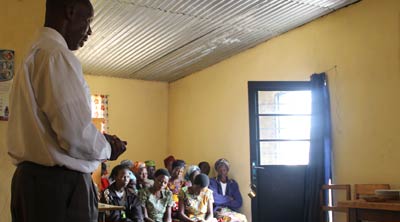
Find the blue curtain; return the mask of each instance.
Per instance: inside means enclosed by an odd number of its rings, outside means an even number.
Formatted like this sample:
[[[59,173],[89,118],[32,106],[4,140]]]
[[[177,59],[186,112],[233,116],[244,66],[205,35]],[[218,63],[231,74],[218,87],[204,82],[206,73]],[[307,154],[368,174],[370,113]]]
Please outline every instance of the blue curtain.
[[[320,220],[320,214],[319,191],[323,184],[327,184],[331,176],[331,130],[330,105],[329,92],[327,82],[327,77],[325,73],[313,74],[311,77],[312,105],[311,126],[310,144],[309,163],[306,170],[305,181],[305,189],[304,222],[316,222]]]

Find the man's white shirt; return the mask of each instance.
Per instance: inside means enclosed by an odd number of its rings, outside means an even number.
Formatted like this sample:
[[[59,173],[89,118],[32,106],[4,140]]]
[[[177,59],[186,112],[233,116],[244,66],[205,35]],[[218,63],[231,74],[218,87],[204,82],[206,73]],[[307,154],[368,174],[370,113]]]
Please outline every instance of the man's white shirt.
[[[92,123],[91,115],[90,94],[89,89],[83,75],[81,64],[74,54],[69,50],[66,41],[56,30],[49,28],[41,28],[39,37],[24,60],[21,68],[14,78],[10,96],[8,132],[8,152],[15,164],[25,161],[29,161],[46,166],[63,166],[67,168],[85,173],[94,172],[101,160],[109,159],[111,152],[111,147],[103,135],[95,127]]]

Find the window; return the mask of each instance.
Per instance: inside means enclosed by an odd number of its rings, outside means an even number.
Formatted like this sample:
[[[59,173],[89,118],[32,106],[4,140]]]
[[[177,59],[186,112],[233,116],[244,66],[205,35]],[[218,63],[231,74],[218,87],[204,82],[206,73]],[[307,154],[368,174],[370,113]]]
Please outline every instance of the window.
[[[91,95],[91,101],[92,121],[98,130],[99,130],[103,133],[107,133],[108,129],[108,96],[106,95],[102,95],[94,94],[96,95]]]
[[[256,99],[254,113],[250,113],[255,117],[252,118],[255,122],[254,126],[256,127],[255,143],[256,143],[259,161],[259,165],[307,165],[309,160],[310,135],[311,119],[311,92],[308,86],[305,82],[263,82],[263,86],[256,89]]]

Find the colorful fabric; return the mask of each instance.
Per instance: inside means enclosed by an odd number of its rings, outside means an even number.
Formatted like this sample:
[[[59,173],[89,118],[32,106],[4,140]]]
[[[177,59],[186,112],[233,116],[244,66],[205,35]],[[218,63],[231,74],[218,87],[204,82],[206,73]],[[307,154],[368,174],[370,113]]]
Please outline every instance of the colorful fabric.
[[[182,180],[170,180],[168,184],[168,188],[172,193],[172,198],[174,203],[172,207],[172,218],[175,219],[179,219],[179,193],[182,187],[188,186],[187,185],[186,181]]]
[[[109,187],[110,184],[108,178],[106,176],[102,176],[101,179],[100,193],[101,192],[105,190],[105,189]]]
[[[186,182],[183,180],[176,180],[174,181],[170,180],[168,184],[168,187],[171,192],[172,192],[173,196],[173,200],[176,202],[180,201],[179,200],[178,196],[181,189],[181,188],[186,186]]]
[[[174,194],[179,194],[181,188],[185,186],[186,184],[184,180],[178,180],[180,179],[173,180],[171,179],[168,183],[168,187],[170,191]]]
[[[132,170],[135,174],[138,173],[141,168],[145,168],[146,167],[145,163],[139,161],[135,161],[133,165]]]
[[[188,187],[183,187],[180,192],[179,195],[179,199],[184,202],[185,212],[185,213],[190,219],[195,220],[204,220],[207,212],[208,206],[209,201],[213,202],[213,195],[211,190],[207,188],[203,189],[200,193],[201,194],[197,195],[190,194],[189,189]]]
[[[225,165],[229,171],[229,165],[230,167],[229,161],[223,158],[222,158],[220,159],[219,159],[215,162],[214,167],[216,171],[217,171],[220,166]]]
[[[156,165],[154,160],[147,160],[146,162],[145,160],[145,165],[148,167],[155,167]]]
[[[247,222],[247,219],[245,215],[231,210],[228,208],[219,208],[219,210],[214,213],[214,215],[218,222]]]
[[[167,208],[168,207],[172,207],[173,203],[172,198],[172,192],[168,190],[162,190],[161,193],[161,198],[157,198],[155,195],[150,192],[148,188],[146,188],[139,191],[139,198],[142,204],[142,206],[146,207],[147,213],[149,218],[157,222],[162,222],[163,220],[164,214]]]
[[[101,118],[103,119],[101,125],[101,132],[103,133],[107,133],[109,129],[108,118],[108,95],[94,94],[95,95],[91,95],[91,104],[92,114],[92,118]]]

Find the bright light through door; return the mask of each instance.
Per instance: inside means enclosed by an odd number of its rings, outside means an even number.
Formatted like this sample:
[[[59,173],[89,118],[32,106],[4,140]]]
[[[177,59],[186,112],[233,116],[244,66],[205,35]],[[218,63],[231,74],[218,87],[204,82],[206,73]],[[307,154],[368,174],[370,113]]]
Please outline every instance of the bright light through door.
[[[260,165],[307,165],[309,160],[310,133],[311,119],[311,91],[258,91],[258,141],[259,147]]]

